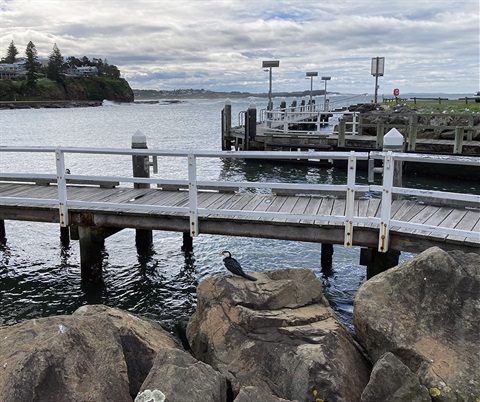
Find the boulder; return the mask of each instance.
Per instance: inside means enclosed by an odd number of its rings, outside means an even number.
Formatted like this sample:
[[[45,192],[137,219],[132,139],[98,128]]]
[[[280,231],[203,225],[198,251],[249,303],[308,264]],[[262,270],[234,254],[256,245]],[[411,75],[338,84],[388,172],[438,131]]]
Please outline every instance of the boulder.
[[[3,402],[60,401],[64,402],[91,401],[131,402],[128,380],[127,367],[124,359],[120,336],[111,322],[100,320],[95,317],[86,317],[58,316],[32,320],[9,327],[0,327],[0,361],[2,365],[2,374],[0,378],[0,393]]]
[[[208,365],[197,360],[187,353],[177,349],[163,349],[156,356],[153,367],[143,384],[139,394],[135,400],[137,402],[145,395],[156,392],[164,395],[166,400],[172,402],[176,401],[180,402],[189,400],[215,402],[226,402],[227,392],[226,379],[218,372]]]
[[[265,389],[252,386],[247,386],[241,388],[237,396],[234,400],[234,402],[299,402],[297,401],[289,401],[285,399],[274,396],[270,393],[265,390]]]
[[[362,395],[361,402],[375,402],[379,401],[386,402],[431,402],[430,394],[427,389],[420,384],[418,378],[412,371],[390,352],[386,352],[377,362],[373,368],[369,382]]]
[[[473,253],[468,254],[458,251],[445,252],[435,247],[425,251],[404,264],[377,275],[365,283],[358,291],[354,305],[354,326],[359,342],[363,345],[374,362],[378,361],[385,353],[391,352],[395,355],[417,375],[421,384],[428,389],[434,401],[476,401],[480,396],[480,371],[478,365],[480,356],[480,255]]]
[[[126,311],[101,305],[87,305],[79,308],[73,313],[73,317],[93,316],[102,321],[109,322],[114,325],[117,331],[121,344],[127,368],[129,382],[130,394],[134,397],[139,391],[143,382],[151,370],[157,352],[165,348],[174,348],[183,349],[178,341],[157,323],[147,319],[139,317]]]
[[[322,293],[322,283],[310,269],[293,269],[282,269],[256,274],[257,282],[247,281],[242,278],[216,277],[208,278],[201,282],[197,290],[197,308],[187,327],[187,336],[195,356],[219,371],[230,381],[234,395],[239,394],[241,388],[251,386],[261,389],[268,394],[289,400],[307,401],[315,397],[323,400],[358,402],[362,392],[368,381],[370,370],[369,364],[345,329],[339,322]]]
[[[99,305],[81,307],[72,316],[58,316],[31,320],[12,326],[0,327],[0,361],[3,368],[0,378],[0,392],[2,402],[60,401],[64,402],[75,401],[131,401],[135,397],[153,365],[157,352],[164,349],[180,348],[176,340],[156,323],[121,310]]]

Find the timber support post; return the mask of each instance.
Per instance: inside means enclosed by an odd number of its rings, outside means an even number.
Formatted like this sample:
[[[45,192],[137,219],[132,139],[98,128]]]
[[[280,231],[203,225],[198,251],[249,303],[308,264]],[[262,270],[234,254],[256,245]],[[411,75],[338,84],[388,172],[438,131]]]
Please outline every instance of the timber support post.
[[[399,261],[400,251],[394,250],[389,250],[386,252],[380,252],[375,248],[362,248],[360,255],[360,265],[363,265],[367,267],[367,280],[378,274],[387,270],[397,265]]]
[[[81,273],[82,281],[92,282],[97,283],[102,281],[102,266],[103,262],[104,240],[103,232],[101,228],[89,226],[78,226],[79,237],[81,268]]]
[[[228,98],[225,103],[225,107],[222,111],[222,150],[227,151],[231,151],[231,139],[230,139],[232,119],[232,109],[231,102]]]
[[[0,219],[0,243],[4,243],[6,241],[6,237],[5,222],[4,220]]]
[[[152,230],[136,229],[136,242],[137,252],[141,255],[147,254],[150,251],[153,244],[153,234]],[[149,166],[150,166],[148,155],[132,155],[133,175],[134,177],[149,178],[150,174]],[[132,137],[132,149],[148,149],[145,135],[138,130]],[[134,183],[134,188],[150,188],[150,184],[146,183]]]
[[[333,248],[333,244],[329,243],[322,243],[321,246],[321,268],[323,273],[327,273],[331,271],[333,262],[333,254],[334,250]]]
[[[256,105],[253,101],[249,105],[246,115],[245,128],[245,133],[244,150],[250,150],[250,142],[255,140],[256,134],[256,113],[257,115]],[[268,113],[267,114],[267,118],[271,118]]]
[[[186,253],[191,253],[193,250],[193,238],[190,234],[189,232],[183,232],[183,241],[181,250]]]
[[[67,227],[60,227],[60,237],[61,243],[63,247],[68,247],[70,242],[70,229],[67,225]]]

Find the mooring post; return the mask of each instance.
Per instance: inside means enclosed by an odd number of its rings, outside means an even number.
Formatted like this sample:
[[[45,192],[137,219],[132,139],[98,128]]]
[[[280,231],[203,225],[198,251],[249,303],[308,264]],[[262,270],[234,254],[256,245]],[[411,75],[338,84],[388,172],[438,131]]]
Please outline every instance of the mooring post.
[[[150,251],[153,244],[153,233],[151,230],[141,229],[136,229],[136,242],[137,252],[142,255],[146,254]],[[136,177],[150,178],[149,163],[149,155],[132,155],[133,176]],[[148,149],[147,144],[146,137],[142,132],[138,131],[132,136],[132,149]],[[134,183],[134,188],[140,189],[141,188],[150,188],[150,184],[146,183]]]
[[[456,127],[455,130],[455,140],[453,153],[456,154],[460,154],[462,153],[464,134],[464,128],[462,127]]]
[[[80,251],[81,273],[82,281],[95,282],[101,282],[102,278],[102,268],[104,244],[104,237],[101,228],[86,226],[78,226]]]
[[[231,132],[232,110],[231,102],[228,98],[225,102],[225,106],[222,112],[222,150],[231,151],[231,141],[230,136]]]
[[[333,258],[333,254],[334,250],[333,248],[333,244],[327,243],[322,243],[321,246],[321,268],[323,273],[327,273],[331,271],[332,270]]]
[[[255,140],[256,132],[256,116],[257,112],[256,108],[256,104],[252,101],[249,105],[246,115],[245,130],[245,137],[244,150],[250,150],[250,142]]]

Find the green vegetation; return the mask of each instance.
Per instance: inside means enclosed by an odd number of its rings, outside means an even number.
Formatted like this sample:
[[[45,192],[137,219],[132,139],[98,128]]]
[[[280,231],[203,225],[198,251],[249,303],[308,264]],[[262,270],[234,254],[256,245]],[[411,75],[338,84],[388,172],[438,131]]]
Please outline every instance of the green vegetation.
[[[35,45],[30,40],[25,51],[25,73],[17,76],[15,80],[7,79],[0,79],[0,101],[57,101],[78,100],[99,101],[106,100],[130,102],[134,100],[133,92],[126,80],[120,78],[120,72],[116,66],[108,64],[107,60],[93,58],[92,60],[85,56],[80,59],[72,56],[64,59],[58,47],[55,43],[49,56],[47,65],[43,65],[39,62]],[[2,63],[12,64],[17,60],[18,51],[12,41],[7,50],[6,57],[1,60]],[[74,69],[80,67],[91,67],[93,72],[86,76],[72,76],[68,69]]]
[[[390,102],[382,103],[382,106],[386,106],[395,109],[403,106],[416,111],[422,114],[433,114],[437,113],[454,114],[480,114],[480,102],[476,102],[471,99],[470,98],[466,104],[465,100],[447,100],[449,101],[442,100],[442,103],[436,102],[417,101],[416,104],[412,101],[397,103]]]
[[[96,100],[101,101],[105,99],[114,101],[127,102],[132,102],[134,99],[132,90],[126,80],[120,78],[116,79],[108,77],[93,77],[83,78],[80,77],[76,78],[66,78],[60,82],[46,78],[38,79],[34,85],[30,85],[25,81],[0,80],[0,101],[54,101],[77,100]]]

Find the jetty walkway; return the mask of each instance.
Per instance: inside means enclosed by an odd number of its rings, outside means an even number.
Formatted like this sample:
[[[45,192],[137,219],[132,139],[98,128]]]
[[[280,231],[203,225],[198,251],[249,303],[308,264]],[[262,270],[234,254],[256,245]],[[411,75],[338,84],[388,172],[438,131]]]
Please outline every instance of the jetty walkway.
[[[385,134],[392,128],[397,129],[405,138],[403,150],[409,152],[480,156],[480,147],[478,118],[473,114],[439,114],[421,115],[411,112],[388,114],[377,112],[363,112],[344,110],[324,110],[322,105],[298,105],[294,102],[289,108],[284,104],[273,110],[256,110],[256,105],[251,105],[248,110],[239,114],[238,125],[232,126],[231,105],[227,102],[222,112],[222,149],[276,151],[306,151],[310,150],[321,151],[365,151],[382,150]],[[428,131],[430,135],[420,135]],[[437,135],[431,135],[436,132],[442,133]],[[435,119],[437,124],[432,124]]]
[[[480,163],[479,157],[415,155],[387,152],[260,152],[166,151],[147,149],[125,149],[0,147],[0,158],[5,159],[5,155],[27,158],[29,153],[45,153],[53,155],[56,161],[49,174],[0,172],[0,237],[6,237],[4,220],[51,222],[61,225],[63,241],[80,240],[82,276],[92,277],[101,257],[105,238],[125,228],[137,229],[137,248],[148,247],[153,229],[184,232],[184,248],[189,249],[195,236],[213,234],[317,242],[322,244],[322,261],[331,257],[333,244],[342,244],[346,247],[359,246],[366,250],[361,254],[370,276],[397,263],[400,251],[420,252],[431,246],[480,253],[480,195],[404,188],[396,184],[395,173],[399,163],[414,160],[419,163],[435,163],[470,166]],[[343,160],[347,167],[346,183],[339,185],[299,183],[243,182],[220,180],[200,180],[196,161],[206,159],[274,159]],[[65,167],[65,155],[81,155],[85,157],[129,157],[133,162],[133,176],[122,176],[69,174]],[[185,180],[172,180],[150,175],[151,158],[184,158],[188,167]],[[356,168],[359,161],[381,160],[383,177],[382,184],[358,183]]]

